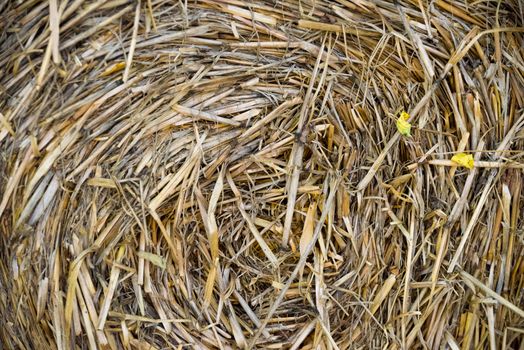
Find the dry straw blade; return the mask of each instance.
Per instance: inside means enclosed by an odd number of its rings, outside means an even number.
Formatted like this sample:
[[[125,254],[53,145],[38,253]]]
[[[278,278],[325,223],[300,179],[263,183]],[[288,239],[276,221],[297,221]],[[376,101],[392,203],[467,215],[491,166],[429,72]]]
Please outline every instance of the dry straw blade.
[[[2,349],[179,349],[519,349],[524,345],[522,203],[524,156],[523,1],[241,0],[112,0],[0,1],[0,344]]]

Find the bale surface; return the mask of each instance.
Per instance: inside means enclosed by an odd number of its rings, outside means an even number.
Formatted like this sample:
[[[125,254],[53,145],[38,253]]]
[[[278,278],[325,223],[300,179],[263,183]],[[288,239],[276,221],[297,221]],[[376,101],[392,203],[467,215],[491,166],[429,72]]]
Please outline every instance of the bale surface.
[[[379,0],[180,0],[69,0],[0,1],[0,316],[0,349],[454,349],[524,349],[524,251],[522,187],[524,119],[523,1]]]

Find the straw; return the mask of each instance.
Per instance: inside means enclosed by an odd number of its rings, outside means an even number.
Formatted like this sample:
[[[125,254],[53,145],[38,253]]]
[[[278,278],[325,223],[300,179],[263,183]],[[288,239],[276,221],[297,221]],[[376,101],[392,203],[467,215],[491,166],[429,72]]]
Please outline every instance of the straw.
[[[0,344],[2,349],[417,349],[521,349],[524,342],[524,241],[522,233],[524,148],[524,7],[521,1],[385,0],[139,0],[0,1]]]

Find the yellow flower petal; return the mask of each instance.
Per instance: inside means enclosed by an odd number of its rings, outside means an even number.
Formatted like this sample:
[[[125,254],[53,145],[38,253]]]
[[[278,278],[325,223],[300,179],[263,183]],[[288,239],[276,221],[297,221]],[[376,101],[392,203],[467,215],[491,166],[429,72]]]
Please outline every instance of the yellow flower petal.
[[[397,129],[402,135],[406,136],[410,136],[411,126],[411,125],[408,121],[409,117],[410,118],[409,114],[403,111],[397,120],[396,124],[397,128]]]
[[[460,165],[469,169],[473,169],[474,165],[474,160],[472,155],[470,154],[460,153],[455,155],[454,155],[451,160],[459,165]]]
[[[403,111],[402,112],[399,118],[400,119],[401,119],[405,121],[408,121],[410,117],[410,116],[407,112]]]

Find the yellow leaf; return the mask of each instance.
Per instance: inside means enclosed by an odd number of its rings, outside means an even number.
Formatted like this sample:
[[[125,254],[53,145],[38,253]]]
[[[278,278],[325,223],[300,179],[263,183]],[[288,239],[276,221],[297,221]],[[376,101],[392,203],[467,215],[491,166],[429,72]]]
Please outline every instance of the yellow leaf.
[[[217,269],[218,259],[219,258],[215,259],[215,263],[212,265],[210,270],[205,284],[204,295],[204,299],[203,308],[206,309],[210,304],[213,295],[214,287],[215,282],[217,274]]]
[[[101,77],[104,77],[120,71],[125,68],[126,64],[125,62],[120,62],[113,65],[100,74]]]
[[[455,155],[454,155],[451,160],[459,165],[460,165],[469,169],[473,169],[474,165],[474,160],[472,155],[470,154],[460,153]]]
[[[167,268],[166,267],[166,259],[156,254],[151,253],[142,251],[138,251],[138,256],[149,261],[155,265],[163,269]]]
[[[300,254],[303,255],[312,238],[314,230],[316,210],[317,208],[317,203],[313,201],[310,205],[307,212],[303,228],[302,237],[301,235],[299,246]]]
[[[410,117],[409,114],[403,111],[397,120],[396,124],[397,128],[397,129],[402,135],[406,136],[410,136],[411,126],[411,125],[408,121]]]

